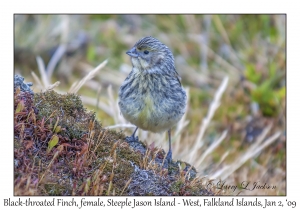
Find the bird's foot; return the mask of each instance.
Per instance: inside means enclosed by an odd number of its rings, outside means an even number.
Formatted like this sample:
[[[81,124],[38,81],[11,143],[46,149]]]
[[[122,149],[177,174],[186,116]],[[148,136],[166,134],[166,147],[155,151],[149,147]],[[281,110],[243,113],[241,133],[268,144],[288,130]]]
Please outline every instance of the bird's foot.
[[[170,150],[167,154],[166,159],[168,162],[169,163],[173,162],[172,161],[172,153]]]
[[[134,137],[135,136],[128,136],[124,139],[128,142],[138,142],[138,136]]]

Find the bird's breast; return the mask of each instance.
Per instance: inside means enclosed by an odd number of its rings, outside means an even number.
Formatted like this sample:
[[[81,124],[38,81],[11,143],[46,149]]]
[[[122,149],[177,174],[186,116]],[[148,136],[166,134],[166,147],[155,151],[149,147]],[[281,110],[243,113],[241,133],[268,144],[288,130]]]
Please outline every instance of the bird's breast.
[[[124,92],[120,98],[120,103],[121,112],[128,121],[145,130],[149,130],[153,132],[161,132],[168,129],[176,123],[183,115],[185,107],[185,94],[179,83],[172,86],[174,84],[173,79],[176,83],[177,80],[161,75],[150,75],[138,76],[131,80],[128,80],[128,85],[126,84],[122,87]]]
[[[141,104],[137,111],[135,115],[136,119],[136,123],[140,125],[140,127],[144,127],[146,129],[149,125],[149,121],[151,124],[151,120],[155,111],[154,103],[153,99],[150,94],[145,94],[145,95],[141,100],[140,104]]]

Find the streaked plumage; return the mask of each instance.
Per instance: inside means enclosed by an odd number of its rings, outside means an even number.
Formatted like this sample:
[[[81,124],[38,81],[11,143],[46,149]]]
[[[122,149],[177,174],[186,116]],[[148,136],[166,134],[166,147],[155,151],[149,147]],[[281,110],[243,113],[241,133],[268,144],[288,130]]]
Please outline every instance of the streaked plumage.
[[[144,130],[148,130],[154,132],[162,132],[171,129],[181,118],[185,112],[186,108],[186,94],[181,85],[178,74],[175,69],[174,60],[173,56],[168,47],[153,37],[145,37],[138,41],[131,50],[126,53],[131,56],[131,60],[133,67],[133,69],[125,80],[120,88],[119,95],[119,105],[122,115],[131,123]]]

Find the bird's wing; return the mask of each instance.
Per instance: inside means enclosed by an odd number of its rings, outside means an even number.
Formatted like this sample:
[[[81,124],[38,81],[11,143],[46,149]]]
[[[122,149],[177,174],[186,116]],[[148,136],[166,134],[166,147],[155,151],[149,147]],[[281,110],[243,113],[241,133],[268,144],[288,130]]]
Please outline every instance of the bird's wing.
[[[175,75],[174,75],[178,81],[181,86],[182,86],[181,82],[181,78],[175,68],[174,69]]]

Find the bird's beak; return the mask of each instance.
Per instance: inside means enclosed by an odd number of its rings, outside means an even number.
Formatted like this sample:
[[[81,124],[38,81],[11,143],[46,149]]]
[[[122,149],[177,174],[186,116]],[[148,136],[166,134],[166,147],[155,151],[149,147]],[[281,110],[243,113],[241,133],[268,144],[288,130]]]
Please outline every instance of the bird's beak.
[[[133,48],[127,51],[126,54],[130,55],[129,56],[137,58],[138,56],[137,52],[135,47],[133,47]]]

